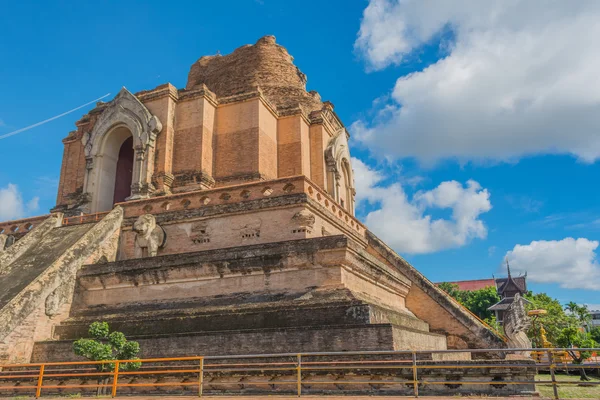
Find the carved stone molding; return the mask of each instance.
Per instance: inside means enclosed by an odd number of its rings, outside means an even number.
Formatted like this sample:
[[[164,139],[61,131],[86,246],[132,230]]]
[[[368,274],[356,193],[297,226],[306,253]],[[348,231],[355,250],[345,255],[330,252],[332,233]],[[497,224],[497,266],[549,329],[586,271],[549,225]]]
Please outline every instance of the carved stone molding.
[[[293,229],[292,233],[312,233],[312,230],[316,221],[316,216],[307,210],[301,210],[295,214],[292,218],[292,220],[297,226]]]
[[[133,138],[133,147],[135,152],[131,190],[131,196],[127,199],[135,199],[148,198],[154,190],[151,180],[153,172],[154,149],[156,138],[162,129],[162,125],[159,119],[154,115],[131,93],[124,87],[111,102],[107,103],[92,130],[84,133],[82,139],[86,161],[87,172],[84,185],[84,192],[90,194],[92,203],[92,211],[100,211],[98,202],[99,191],[103,190],[102,185],[102,166],[105,149],[105,144],[108,137],[118,128],[126,128],[131,134]]]
[[[191,231],[189,236],[193,243],[195,244],[210,243],[210,234],[208,228],[208,223],[204,221],[200,222],[192,223]]]
[[[234,229],[239,231],[242,241],[245,241],[260,238],[260,232],[262,224],[262,219],[257,219],[250,223],[244,224]]]
[[[341,203],[342,196],[340,192],[341,188],[343,182],[346,192],[344,196],[349,204],[345,204],[344,208],[354,216],[354,208],[355,186],[348,141],[348,134],[345,128],[341,128],[337,132],[330,140],[325,150],[325,158],[327,169],[327,179],[328,191],[333,198],[339,203]],[[341,180],[345,179],[345,183]]]

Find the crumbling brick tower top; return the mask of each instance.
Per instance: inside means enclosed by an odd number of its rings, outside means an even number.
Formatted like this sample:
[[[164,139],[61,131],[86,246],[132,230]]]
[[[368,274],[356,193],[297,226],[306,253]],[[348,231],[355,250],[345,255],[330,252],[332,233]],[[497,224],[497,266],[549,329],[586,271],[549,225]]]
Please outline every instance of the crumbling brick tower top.
[[[281,112],[301,106],[308,115],[313,111],[321,110],[323,106],[319,95],[316,91],[306,92],[306,76],[293,63],[293,58],[284,47],[276,44],[274,36],[265,36],[257,41],[256,45],[248,45],[240,47],[230,54],[225,56],[217,55],[201,57],[190,69],[186,89],[192,89],[197,86],[204,84],[220,97],[227,97],[253,91],[259,86],[268,100]]]
[[[348,146],[348,134],[329,102],[322,102],[317,92],[306,92],[306,76],[292,63],[293,59],[284,47],[276,44],[274,36],[265,36],[252,45],[242,46],[229,55],[204,56],[191,66],[186,89],[177,89],[169,83],[134,95],[124,89],[110,103],[101,103],[77,123],[78,128],[64,140],[65,149],[56,210],[71,214],[107,211],[119,202],[301,175],[308,177],[331,195],[344,209],[354,214],[354,183]]]

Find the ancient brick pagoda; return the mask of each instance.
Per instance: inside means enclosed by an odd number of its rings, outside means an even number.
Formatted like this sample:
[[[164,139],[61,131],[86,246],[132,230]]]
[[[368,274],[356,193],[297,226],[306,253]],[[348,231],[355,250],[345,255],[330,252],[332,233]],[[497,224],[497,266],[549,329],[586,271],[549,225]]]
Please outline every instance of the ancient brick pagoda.
[[[292,56],[269,35],[226,56],[202,57],[192,65],[185,90],[168,84],[134,94],[123,88],[111,102],[101,103],[76,123],[77,129],[66,137],[57,204],[50,215],[0,223],[0,361],[53,361],[73,359],[71,342],[83,335],[92,321],[103,320],[140,342],[144,356],[163,356],[357,350],[503,348],[504,341],[442,292],[354,218],[355,189],[346,129],[335,113],[332,104],[305,90],[306,78],[292,62]]]

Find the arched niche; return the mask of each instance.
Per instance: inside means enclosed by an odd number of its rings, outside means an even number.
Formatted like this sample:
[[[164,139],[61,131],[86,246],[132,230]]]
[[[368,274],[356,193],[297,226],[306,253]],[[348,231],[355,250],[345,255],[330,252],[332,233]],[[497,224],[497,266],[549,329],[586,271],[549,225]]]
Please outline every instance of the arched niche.
[[[157,134],[163,129],[159,120],[130,92],[123,88],[115,98],[107,104],[90,132],[86,132],[82,139],[86,160],[86,166],[87,170],[84,183],[84,192],[89,201],[86,212],[98,212],[110,210],[114,203],[117,164],[121,147],[125,141],[131,138],[133,149],[133,161],[131,177],[131,190],[127,200],[147,198],[154,190],[151,180],[154,167],[154,148]]]
[[[327,168],[327,186],[329,194],[345,209],[354,216],[354,204],[355,192],[353,170],[351,165],[348,141],[348,135],[344,127],[331,138],[325,151],[325,157]]]
[[[91,206],[94,212],[106,211],[112,209],[115,202],[115,189],[117,185],[117,180],[121,187],[123,180],[132,180],[132,175],[125,177],[121,170],[117,173],[121,153],[126,142],[131,144],[133,149],[132,136],[131,131],[125,126],[120,125],[115,127],[106,134],[102,143],[100,152],[101,156],[96,157],[95,173],[96,173],[92,196],[92,202]],[[131,196],[131,188],[128,195],[123,200]]]
[[[133,170],[134,159],[133,138],[134,137],[130,136],[121,144],[118,154],[116,166],[115,182],[114,186],[113,205],[127,200],[131,195],[131,189]]]

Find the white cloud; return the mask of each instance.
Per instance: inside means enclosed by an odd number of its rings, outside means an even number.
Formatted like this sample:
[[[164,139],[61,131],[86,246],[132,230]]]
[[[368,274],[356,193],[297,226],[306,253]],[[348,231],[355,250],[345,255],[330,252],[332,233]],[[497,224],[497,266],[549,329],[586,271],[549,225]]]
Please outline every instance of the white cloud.
[[[365,11],[356,45],[371,69],[381,69],[419,53],[423,45],[437,41],[440,37],[451,36],[451,43],[445,47],[447,55],[423,70],[398,78],[384,113],[371,124],[359,120],[352,125],[353,136],[381,154],[396,157],[416,157],[427,164],[445,158],[464,160],[514,160],[525,155],[545,153],[574,155],[583,161],[592,162],[600,157],[600,80],[597,76],[600,64],[597,39],[600,35],[600,1],[562,1],[509,0],[501,1],[451,1],[371,0]]]
[[[576,239],[569,237],[559,241],[533,241],[527,245],[517,245],[510,251],[506,252],[506,257],[510,263],[511,269],[517,272],[527,272],[529,280],[540,283],[558,283],[562,288],[600,290],[600,266],[596,258],[596,250],[600,242],[581,238]]]
[[[465,186],[455,181],[443,182],[433,190],[416,192],[410,199],[398,182],[386,186],[381,184],[386,178],[383,173],[370,168],[358,159],[352,159],[359,208],[364,207],[365,203],[369,202],[372,208],[363,220],[371,229],[397,251],[409,253],[428,253],[462,246],[475,238],[486,238],[487,230],[483,222],[479,219],[480,215],[491,209],[488,190],[484,189],[475,181],[469,180]],[[445,209],[452,211],[449,219],[431,217],[431,211]]]
[[[0,221],[3,221],[21,218],[25,216],[26,214],[37,210],[38,206],[39,198],[37,197],[32,198],[29,202],[25,203],[16,185],[10,183],[4,188],[0,188]]]

